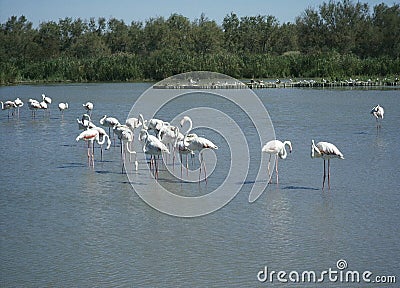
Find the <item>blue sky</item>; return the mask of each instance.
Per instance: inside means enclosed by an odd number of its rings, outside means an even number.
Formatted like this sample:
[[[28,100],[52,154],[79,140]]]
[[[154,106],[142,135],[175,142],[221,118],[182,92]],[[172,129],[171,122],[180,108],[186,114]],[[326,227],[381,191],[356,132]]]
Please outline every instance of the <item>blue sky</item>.
[[[187,17],[191,20],[198,19],[203,11],[209,19],[216,20],[219,25],[225,16],[233,12],[239,16],[272,15],[276,17],[281,24],[287,22],[294,22],[296,17],[298,16],[308,7],[318,8],[323,2],[328,2],[328,0],[281,0],[277,1],[259,0],[232,0],[228,1],[208,0],[197,1],[195,0],[188,1],[178,0],[144,0],[140,1],[124,0],[101,0],[95,1],[73,0],[0,0],[0,23],[6,22],[9,17],[13,15],[19,16],[24,15],[33,23],[36,28],[40,23],[52,20],[58,22],[59,18],[71,17],[75,19],[79,17],[87,20],[91,17],[97,18],[101,17],[123,19],[128,25],[133,21],[144,21],[152,17],[163,16],[167,18],[173,13],[177,13]],[[369,4],[371,8],[377,4],[383,2],[390,6],[396,1],[390,1],[382,0],[359,1]]]

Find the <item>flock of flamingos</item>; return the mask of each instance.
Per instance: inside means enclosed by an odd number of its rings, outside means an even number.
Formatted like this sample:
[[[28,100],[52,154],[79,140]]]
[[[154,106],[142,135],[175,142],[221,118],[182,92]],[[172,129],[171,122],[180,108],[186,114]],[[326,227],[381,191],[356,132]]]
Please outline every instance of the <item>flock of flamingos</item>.
[[[192,156],[198,151],[200,162],[199,171],[199,180],[200,182],[202,170],[205,176],[204,178],[207,182],[207,177],[206,167],[202,153],[203,149],[218,149],[218,146],[208,139],[189,132],[191,132],[193,125],[191,118],[187,116],[183,117],[179,124],[182,128],[187,122],[189,126],[184,134],[179,131],[179,127],[170,125],[171,123],[155,118],[146,121],[141,113],[138,118],[128,118],[123,125],[118,119],[104,115],[100,120],[100,125],[108,129],[108,133],[101,127],[97,126],[92,122],[91,117],[92,111],[94,107],[93,103],[87,102],[82,106],[87,112],[79,119],[77,119],[79,129],[83,131],[76,137],[76,141],[84,140],[88,143],[87,157],[89,166],[94,168],[94,142],[101,146],[101,161],[103,152],[103,145],[106,144],[106,151],[110,148],[112,142],[109,135],[113,132],[114,140],[116,134],[121,144],[121,156],[123,160],[127,153],[136,156],[136,151],[132,150],[132,146],[134,141],[134,131],[140,127],[139,140],[142,144],[144,154],[150,155],[150,167],[153,171],[154,177],[158,179],[158,166],[157,159],[164,154],[170,154],[172,151],[174,161],[176,152],[179,154],[181,163],[181,176],[183,167],[182,156],[185,155],[186,159],[185,167],[188,169],[188,155]],[[327,142],[321,142],[315,143],[313,139],[311,142],[311,158],[322,158],[324,161],[324,167],[322,188],[324,190],[326,175],[328,179],[328,187],[330,190],[330,159],[335,158],[344,159],[343,155],[340,151],[334,144]],[[287,156],[286,145],[291,153],[292,149],[292,145],[290,141],[285,141],[273,140],[268,142],[262,147],[262,152],[269,153],[268,170],[268,177],[271,184],[270,162],[273,155],[275,159],[276,182],[278,183],[278,159],[285,159]],[[31,99],[28,100],[28,106],[32,113],[32,117],[35,117],[36,111],[40,109],[46,111],[53,100],[44,94],[42,94],[42,101]],[[13,101],[9,100],[4,102],[0,101],[2,110],[8,110],[8,117],[10,117],[10,111],[12,111],[12,116],[19,115],[19,110],[24,104],[22,100],[18,98]],[[384,108],[378,104],[370,112],[376,120],[377,125],[377,129],[380,129],[382,120],[384,116]],[[59,103],[58,107],[61,112],[63,118],[64,111],[68,109],[68,103]],[[136,159],[133,164],[136,171],[138,168],[138,163]],[[326,160],[329,164],[326,172]]]

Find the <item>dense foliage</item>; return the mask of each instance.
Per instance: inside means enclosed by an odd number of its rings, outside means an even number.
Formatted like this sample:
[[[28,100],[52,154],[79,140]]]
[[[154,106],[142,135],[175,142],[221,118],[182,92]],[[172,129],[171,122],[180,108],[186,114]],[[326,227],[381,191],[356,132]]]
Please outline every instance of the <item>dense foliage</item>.
[[[203,15],[192,22],[182,15],[174,14],[167,19],[161,17],[151,18],[143,23],[134,21],[128,25],[122,20],[101,18],[88,20],[65,18],[58,21],[43,22],[36,28],[23,16],[13,16],[0,26],[0,82],[4,84],[22,81],[118,81],[152,79],[157,80],[179,73],[195,70],[208,70],[227,74],[237,78],[298,77],[345,77],[357,75],[374,76],[398,75],[400,71],[400,4],[389,6],[382,3],[371,8],[366,4],[345,0],[325,2],[316,9],[308,8],[292,23],[280,24],[274,16],[239,17],[233,13],[226,15],[221,26]]]

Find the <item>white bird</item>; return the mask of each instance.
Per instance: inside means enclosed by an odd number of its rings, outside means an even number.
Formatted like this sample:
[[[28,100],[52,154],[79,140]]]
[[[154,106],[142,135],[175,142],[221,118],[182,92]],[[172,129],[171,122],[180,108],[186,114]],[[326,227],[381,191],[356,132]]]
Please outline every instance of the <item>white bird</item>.
[[[125,125],[129,127],[129,128],[132,132],[133,137],[131,145],[132,144],[133,146],[134,142],[134,135],[135,131],[138,127],[142,126],[142,121],[141,123],[140,119],[132,117],[133,118],[128,118],[125,123]]]
[[[9,100],[4,102],[0,101],[2,110],[6,110],[13,109],[17,107],[15,103],[12,101]],[[8,119],[9,117],[9,110],[8,112]]]
[[[133,133],[134,131],[134,130],[142,125],[141,121],[140,120],[140,119],[132,117],[133,118],[128,118],[125,123],[125,125],[126,125],[130,128]]]
[[[169,122],[166,122],[160,119],[153,118],[147,121],[145,121],[142,114],[140,114],[139,117],[144,129],[148,130],[152,130],[152,128],[155,132],[157,136],[159,132],[163,126],[168,125],[169,125]]]
[[[87,128],[88,127],[87,129],[94,129],[98,131],[99,133],[99,142],[101,143],[105,141],[102,139],[107,139],[107,145],[105,150],[107,150],[109,149],[111,145],[111,141],[109,136],[103,128],[96,126],[91,122],[90,121],[86,123],[88,124]],[[103,144],[100,144],[101,154],[101,161],[103,161]]]
[[[52,103],[52,99],[44,94],[42,94],[42,95],[43,102],[44,100],[47,104],[51,104]]]
[[[165,153],[169,154],[169,151],[165,144],[161,142],[158,138],[152,135],[149,135],[146,129],[142,129],[140,132],[139,140],[143,142],[143,153],[151,155],[150,166],[152,165],[152,161],[154,161],[154,172],[155,178],[158,178],[158,167],[157,162],[155,157],[156,155],[158,156],[163,154],[161,153]]]
[[[181,178],[182,176],[182,170],[183,166],[182,155],[186,155],[186,169],[188,175],[188,154],[194,155],[194,151],[190,150],[189,148],[185,146],[184,141],[184,137],[185,136],[181,137],[182,134],[180,133],[178,127],[178,137],[176,137],[174,145],[174,151],[177,150],[179,154],[180,158],[181,168]],[[186,137],[197,137],[197,135],[193,134],[190,134]]]
[[[63,120],[64,110],[65,110],[69,108],[68,103],[62,103],[64,102],[60,103],[59,102],[58,107],[62,114],[62,118]]]
[[[160,130],[157,136],[159,140],[160,140],[168,147],[171,152],[172,150],[173,158],[173,162],[172,164],[174,168],[175,152],[175,145],[177,141],[182,140],[183,140],[184,136],[181,132],[180,134],[178,127],[177,127],[170,125],[164,125]]]
[[[42,101],[38,104],[40,104],[40,109],[43,109],[44,111],[44,116],[46,113],[47,108],[48,110],[48,105],[46,101],[42,100],[44,101]]]
[[[110,128],[108,129],[113,128],[113,130],[115,126],[120,125],[120,124],[119,120],[113,117],[107,117],[107,115],[104,115],[99,121],[101,125]]]
[[[131,132],[130,128],[126,125],[120,124],[115,124],[117,125],[113,126],[113,130],[116,135],[117,135],[120,140],[122,139],[122,134],[124,131],[128,131]]]
[[[199,137],[193,133],[190,138],[189,136],[188,138],[188,134],[192,129],[192,121],[190,117],[186,116],[184,116],[180,123],[182,126],[185,122],[189,122],[189,128],[187,132],[185,134],[183,142],[185,147],[192,151],[199,151],[200,162],[199,177],[199,182],[200,180],[202,167],[204,167],[205,182],[206,181],[207,183],[207,177],[206,166],[203,157],[203,149],[210,149],[217,150],[218,146],[216,145],[211,141],[203,137]]]
[[[40,105],[39,101],[38,101],[34,99],[29,99],[28,102],[29,109],[32,111],[32,117],[35,118],[36,111],[39,109],[41,109],[41,105]]]
[[[99,121],[102,126],[110,128],[109,129],[109,135],[111,132],[111,128],[114,129],[115,126],[121,125],[118,119],[117,119],[113,117],[107,117],[107,115],[104,115]],[[113,130],[114,140],[114,147],[115,145],[115,137],[114,130]]]
[[[94,169],[94,157],[93,148],[93,144],[95,141],[100,145],[104,144],[105,142],[105,136],[101,142],[100,138],[99,131],[95,129],[89,129],[87,130],[86,130],[81,133],[76,137],[76,141],[83,140],[87,142],[88,142],[88,155],[87,153],[88,159],[88,165],[93,167]]]
[[[44,94],[42,94],[42,97],[43,101],[41,102],[42,110],[43,108],[46,112],[47,110],[47,108],[50,114],[50,104],[52,103],[52,99]],[[45,105],[43,104],[44,102],[45,104]]]
[[[123,153],[123,143],[126,142],[126,150],[129,154],[130,157],[132,153],[133,154],[136,156],[136,151],[132,150],[131,150],[129,146],[132,144],[134,137],[134,136],[133,132],[129,129],[125,130],[123,130],[120,137],[121,141],[121,150]],[[135,160],[134,164],[135,168],[135,172],[136,171],[138,170],[138,163],[136,159]],[[122,155],[123,160],[124,159],[124,155]],[[131,157],[130,160],[131,162]],[[123,167],[122,170],[124,167],[123,165]]]
[[[23,101],[19,98],[16,98],[14,101],[14,103],[17,109],[17,115],[19,118],[20,111],[19,113],[19,108],[23,106],[24,105]]]
[[[313,139],[311,142],[311,158],[323,158],[324,160],[324,165],[323,184],[322,189],[324,189],[324,185],[326,176],[326,170],[325,163],[327,159],[328,161],[328,187],[330,190],[330,160],[331,158],[335,158],[344,159],[343,155],[335,145],[331,143],[327,142],[318,142],[316,145]]]
[[[262,147],[262,152],[265,152],[269,154],[268,169],[268,173],[269,183],[271,183],[270,168],[270,163],[272,155],[275,155],[275,162],[276,178],[277,184],[279,184],[278,165],[278,159],[286,159],[287,155],[287,152],[285,146],[287,145],[289,149],[289,153],[293,152],[292,151],[292,146],[291,141],[286,141],[282,142],[278,140],[272,140],[268,142]]]
[[[92,113],[92,109],[93,111],[94,106],[92,102],[85,102],[87,103],[83,104],[82,105],[89,115],[93,114]]]
[[[377,125],[377,129],[379,129],[381,126],[380,121],[383,119],[384,115],[384,108],[378,104],[377,106],[373,107],[373,108],[370,113],[371,114],[375,117]]]
[[[85,130],[96,127],[97,126],[93,124],[91,120],[91,117],[87,114],[83,114],[81,119],[78,119],[77,117],[78,129],[81,130]]]
[[[133,138],[133,133],[127,125],[118,124],[113,127],[113,133],[117,135],[121,145],[120,144],[121,149],[120,152],[121,152],[122,172],[123,174],[124,166],[124,147],[123,142],[125,139],[127,146],[126,144],[127,149],[126,149],[130,154],[137,153],[135,152],[131,152],[128,146],[132,144]]]
[[[17,98],[14,100],[14,104],[18,107],[22,107],[24,105],[23,101],[19,98]]]

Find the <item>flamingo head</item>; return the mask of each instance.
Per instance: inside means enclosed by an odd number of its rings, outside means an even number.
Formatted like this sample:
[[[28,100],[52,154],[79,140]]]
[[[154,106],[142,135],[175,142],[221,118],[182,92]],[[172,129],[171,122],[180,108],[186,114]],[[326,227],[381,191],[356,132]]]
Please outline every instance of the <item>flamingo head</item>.
[[[319,150],[316,146],[314,140],[311,140],[311,158],[321,157],[322,155]]]
[[[181,119],[180,123],[181,127],[183,126],[186,121],[190,121],[191,120],[190,117],[186,116],[185,116]]]
[[[293,152],[292,151],[292,145],[291,141],[285,141],[285,144],[288,145],[289,149],[289,153]]]

